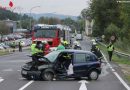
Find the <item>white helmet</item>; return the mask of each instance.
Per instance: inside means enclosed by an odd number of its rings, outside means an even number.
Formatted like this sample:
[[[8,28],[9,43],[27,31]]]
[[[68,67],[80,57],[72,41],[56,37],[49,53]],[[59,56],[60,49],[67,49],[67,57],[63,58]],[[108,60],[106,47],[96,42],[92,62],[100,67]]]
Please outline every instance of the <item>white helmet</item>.
[[[93,45],[97,45],[97,43],[95,42],[93,42]]]
[[[90,40],[93,42],[95,42],[95,39]]]

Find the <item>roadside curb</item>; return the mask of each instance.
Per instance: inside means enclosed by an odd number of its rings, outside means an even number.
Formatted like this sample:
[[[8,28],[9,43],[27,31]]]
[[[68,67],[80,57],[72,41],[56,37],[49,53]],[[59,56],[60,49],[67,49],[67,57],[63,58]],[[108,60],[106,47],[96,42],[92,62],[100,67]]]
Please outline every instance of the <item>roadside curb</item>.
[[[12,48],[11,48],[7,50],[6,49],[2,50],[0,50],[2,52],[7,52],[7,54],[0,55],[1,56],[9,55],[14,53]],[[21,49],[25,50],[30,49],[29,45],[28,47],[24,47]],[[16,48],[15,51],[18,51],[20,49]]]

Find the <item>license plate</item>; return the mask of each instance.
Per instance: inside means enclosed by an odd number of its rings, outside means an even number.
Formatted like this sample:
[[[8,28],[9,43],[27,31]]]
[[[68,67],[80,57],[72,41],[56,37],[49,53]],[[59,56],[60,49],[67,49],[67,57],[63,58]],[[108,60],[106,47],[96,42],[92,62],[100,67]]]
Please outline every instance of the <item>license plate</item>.
[[[22,71],[23,74],[27,74],[27,71]]]

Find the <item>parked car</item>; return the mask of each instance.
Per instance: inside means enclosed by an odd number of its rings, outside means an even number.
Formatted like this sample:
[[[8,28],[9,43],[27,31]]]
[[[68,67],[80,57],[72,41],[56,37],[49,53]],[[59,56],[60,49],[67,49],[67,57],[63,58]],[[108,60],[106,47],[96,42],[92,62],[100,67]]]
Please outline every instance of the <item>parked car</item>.
[[[97,80],[99,76],[101,73],[101,63],[94,54],[88,51],[78,50],[69,50],[65,49],[67,50],[58,51],[54,51],[50,53],[43,57],[42,55],[41,58],[38,59],[39,63],[37,61],[37,64],[32,61],[25,64],[22,68],[21,73],[22,77],[26,78],[27,79],[37,79],[37,78],[45,80],[53,80],[53,78],[60,79],[77,78],[88,77],[88,79],[93,80]]]
[[[4,48],[1,44],[0,46],[0,50],[3,50]]]
[[[11,48],[9,46],[3,43],[0,43],[0,47],[1,45],[4,49]]]
[[[102,38],[100,37],[96,37],[95,40],[97,42],[102,42]]]

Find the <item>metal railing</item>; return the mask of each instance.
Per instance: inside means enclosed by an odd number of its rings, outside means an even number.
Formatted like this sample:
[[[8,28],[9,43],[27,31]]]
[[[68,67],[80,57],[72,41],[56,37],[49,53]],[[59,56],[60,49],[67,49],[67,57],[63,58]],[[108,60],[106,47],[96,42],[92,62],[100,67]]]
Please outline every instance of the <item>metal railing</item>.
[[[128,54],[121,52],[117,50],[114,50],[115,53],[122,56],[129,57],[130,59],[130,54]],[[103,43],[100,42],[98,43],[106,47],[108,46]]]

